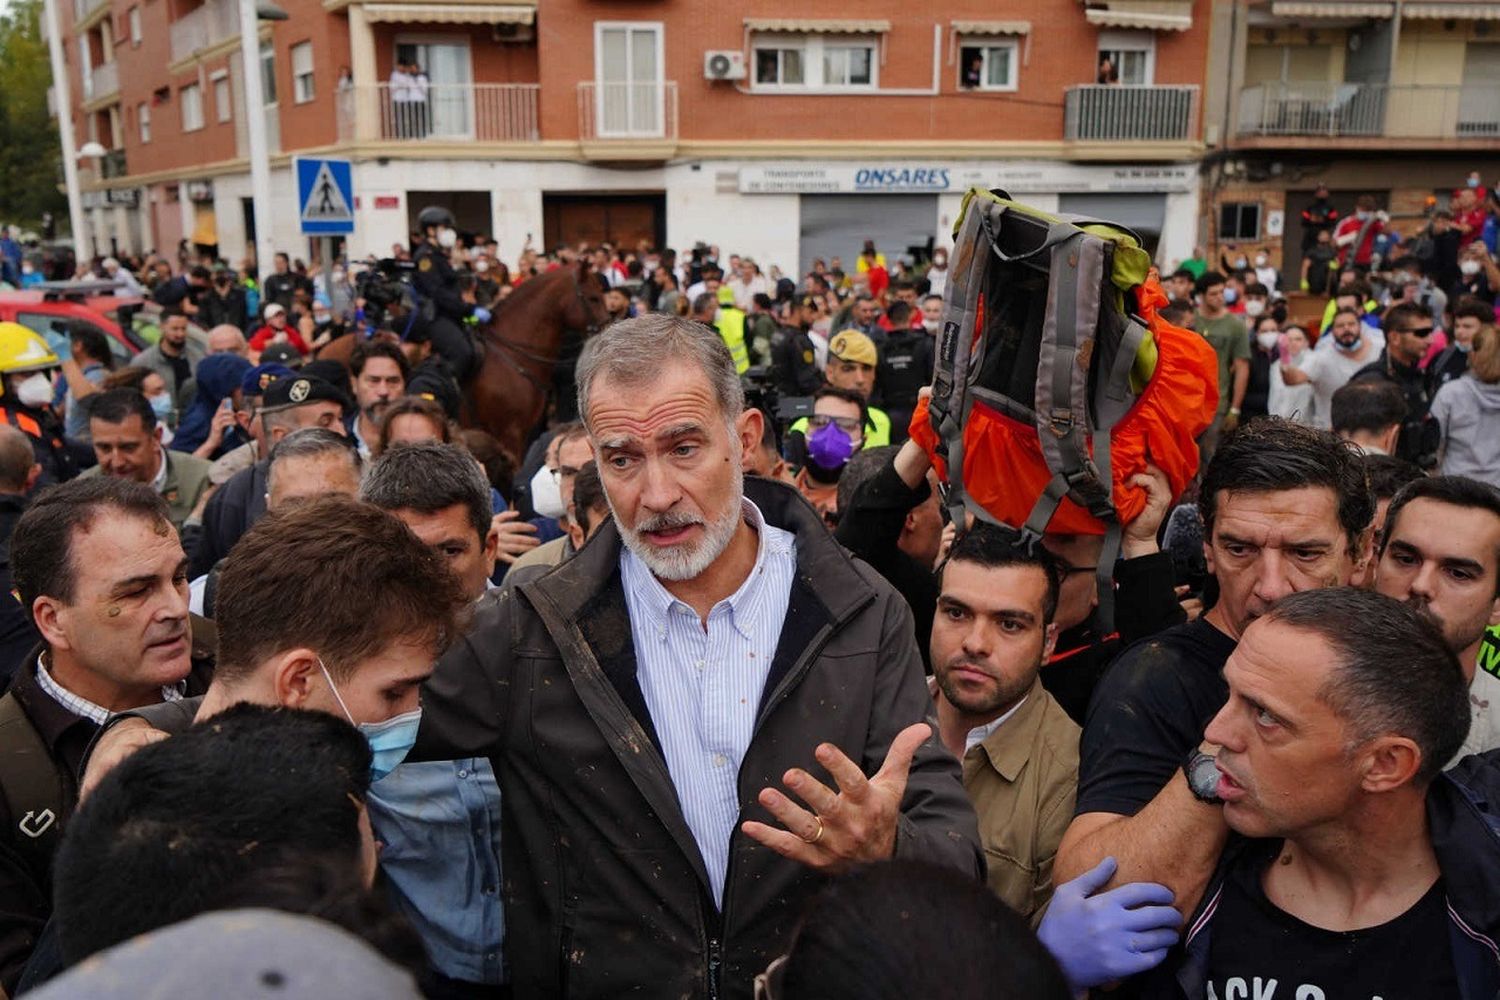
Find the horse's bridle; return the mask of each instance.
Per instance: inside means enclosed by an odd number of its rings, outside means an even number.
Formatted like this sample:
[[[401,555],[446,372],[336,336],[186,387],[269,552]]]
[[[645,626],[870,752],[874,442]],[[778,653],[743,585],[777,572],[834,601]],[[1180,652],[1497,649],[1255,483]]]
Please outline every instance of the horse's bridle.
[[[539,391],[545,393],[547,389],[538,378],[511,355],[539,365],[553,366],[563,359],[561,348],[556,355],[545,355],[513,342],[492,330],[488,338],[500,349],[497,353],[500,358],[525,378]],[[586,321],[586,325],[583,329],[583,340],[596,334],[602,329],[601,324],[594,322],[584,292],[582,280],[576,275],[573,282],[576,300]],[[565,334],[578,332],[577,328],[564,325],[562,329]]]

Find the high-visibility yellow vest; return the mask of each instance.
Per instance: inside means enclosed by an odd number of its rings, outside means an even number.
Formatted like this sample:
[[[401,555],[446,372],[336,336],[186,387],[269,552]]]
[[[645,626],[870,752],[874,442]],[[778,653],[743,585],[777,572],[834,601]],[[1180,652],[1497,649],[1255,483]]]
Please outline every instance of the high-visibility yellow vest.
[[[882,447],[891,444],[891,418],[882,410],[875,407],[867,407],[868,418],[864,428],[864,436],[862,448]],[[794,422],[788,429],[788,433],[797,432],[806,436],[808,422],[807,418],[803,417]]]
[[[750,366],[749,357],[745,342],[746,314],[737,308],[721,305],[714,325],[730,351],[738,374],[743,374]]]

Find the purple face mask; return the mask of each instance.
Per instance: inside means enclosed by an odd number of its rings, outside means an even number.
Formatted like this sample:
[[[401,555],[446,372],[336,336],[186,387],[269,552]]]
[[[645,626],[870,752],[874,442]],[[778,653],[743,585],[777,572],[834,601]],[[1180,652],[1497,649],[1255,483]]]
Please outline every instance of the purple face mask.
[[[821,468],[829,470],[840,469],[850,458],[855,450],[850,436],[835,423],[830,423],[814,430],[807,436],[808,457]]]

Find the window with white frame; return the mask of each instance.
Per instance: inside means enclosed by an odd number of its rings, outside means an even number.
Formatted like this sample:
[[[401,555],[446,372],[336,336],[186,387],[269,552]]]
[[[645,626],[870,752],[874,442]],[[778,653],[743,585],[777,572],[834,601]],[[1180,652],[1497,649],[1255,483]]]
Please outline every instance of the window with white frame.
[[[1098,43],[1098,71],[1097,83],[1133,86],[1148,86],[1154,82],[1155,33],[1148,31],[1106,30],[1100,32]],[[1110,63],[1106,69],[1105,60]]]
[[[294,102],[300,104],[314,100],[313,54],[311,42],[304,42],[292,46],[290,50],[294,89]]]
[[[142,144],[150,143],[151,139],[151,109],[148,103],[142,102],[137,105],[137,119],[139,139]]]
[[[204,128],[202,93],[200,85],[195,83],[184,86],[179,91],[182,130],[187,133]]]
[[[129,35],[132,46],[139,46],[143,40],[142,22],[139,6],[134,6],[129,9],[127,16]]]
[[[870,37],[813,34],[803,36],[769,32],[753,40],[754,84],[755,89],[874,89],[878,84],[879,41]]]
[[[212,82],[216,119],[220,123],[230,122],[232,116],[232,96],[227,71],[218,71],[212,78]]]
[[[1020,42],[1015,39],[984,38],[960,41],[959,87],[970,90],[1015,91],[1018,85]]]
[[[269,106],[277,104],[278,100],[275,71],[275,54],[273,45],[269,42],[263,42],[260,51],[262,70],[263,104]]]
[[[770,44],[755,47],[755,81],[758,86],[805,86],[805,77],[803,63],[804,52],[801,45],[791,45],[781,48]]]

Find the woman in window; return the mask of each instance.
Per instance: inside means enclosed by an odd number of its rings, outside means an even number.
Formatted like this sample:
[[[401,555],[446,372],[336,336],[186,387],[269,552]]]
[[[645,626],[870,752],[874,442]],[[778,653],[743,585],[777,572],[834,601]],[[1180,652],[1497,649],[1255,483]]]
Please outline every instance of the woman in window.
[[[1097,72],[1096,83],[1100,85],[1119,85],[1119,76],[1118,71],[1110,57],[1106,56],[1101,56]]]

